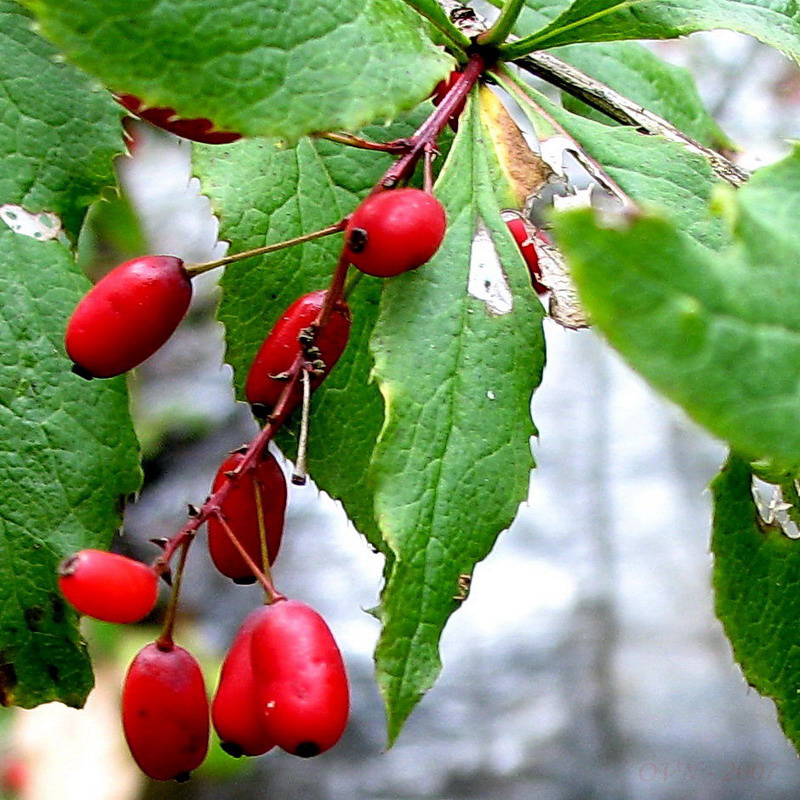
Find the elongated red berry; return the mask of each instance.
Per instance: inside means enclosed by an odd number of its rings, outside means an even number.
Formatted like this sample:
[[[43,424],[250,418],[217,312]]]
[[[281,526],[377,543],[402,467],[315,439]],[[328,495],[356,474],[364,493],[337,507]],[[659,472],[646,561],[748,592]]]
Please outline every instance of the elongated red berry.
[[[541,238],[539,233],[530,226],[515,212],[504,212],[503,216],[510,231],[515,240],[528,267],[533,287],[538,294],[545,294],[549,289],[541,283],[541,268],[537,251],[533,239],[534,235]]]
[[[301,296],[290,305],[277,322],[261,346],[249,371],[245,391],[248,402],[252,405],[259,404],[270,410],[274,407],[287,383],[277,377],[291,368],[301,348],[298,339],[300,332],[314,322],[324,302],[326,291],[318,291]],[[350,329],[350,312],[344,300],[337,303],[326,327],[317,334],[315,345],[319,351],[319,358],[324,364],[324,370],[311,381],[312,388],[316,388],[329,373],[346,347]],[[293,405],[299,403],[302,396],[302,390],[299,384],[292,400]]]
[[[441,204],[433,195],[414,188],[403,188],[376,193],[366,198],[350,217],[345,230],[345,239],[348,257],[358,269],[373,276],[388,277],[417,268],[429,260],[441,245],[446,229],[446,214]]]
[[[160,649],[156,643],[151,643],[140,651],[131,664],[124,681],[122,696],[122,720],[125,737],[135,761],[145,774],[156,780],[187,780],[190,772],[202,763],[207,753],[209,733],[209,709],[203,678],[199,665],[193,656],[184,649],[176,645],[167,650]]]
[[[67,353],[75,364],[75,371],[85,377],[109,377],[118,375],[138,365],[162,346],[172,334],[187,311],[192,295],[191,281],[180,259],[170,256],[145,256],[120,264],[105,276],[84,296],[75,309],[67,326],[65,341]]]
[[[180,137],[208,144],[223,144],[232,142],[241,138],[240,133],[216,130],[213,122],[206,118],[181,118],[176,114],[174,109],[169,107],[148,107],[138,97],[128,94],[114,94],[114,99],[135,115],[151,123]]]
[[[100,620],[118,623],[130,623],[139,621],[151,612],[156,602],[158,590],[158,579],[153,569],[145,564],[121,555],[87,548],[61,561],[58,570],[58,586],[68,602],[81,613]]]
[[[339,740],[345,728],[349,712],[349,692],[347,676],[341,654],[326,623],[314,609],[300,601],[282,600],[260,609],[252,634],[251,654],[259,708],[265,731],[283,750],[302,757],[311,757],[327,750]]]
[[[270,564],[277,556],[282,536],[287,496],[286,482],[283,472],[272,454],[267,452],[252,470],[238,478],[221,504],[221,511],[228,525],[252,560],[259,566],[263,564],[261,540],[262,525]],[[252,583],[256,578],[226,532],[223,525],[216,516],[210,516],[208,523],[208,544],[211,557],[218,570],[238,583]],[[225,475],[238,467],[244,456],[235,452],[223,462],[218,471],[211,492],[217,491],[227,479]]]
[[[239,629],[222,666],[220,680],[211,708],[213,725],[220,738],[222,748],[234,757],[260,755],[274,747],[274,743],[264,730],[262,716],[259,712],[251,655],[251,639],[253,630],[261,617],[261,608],[249,613]]]

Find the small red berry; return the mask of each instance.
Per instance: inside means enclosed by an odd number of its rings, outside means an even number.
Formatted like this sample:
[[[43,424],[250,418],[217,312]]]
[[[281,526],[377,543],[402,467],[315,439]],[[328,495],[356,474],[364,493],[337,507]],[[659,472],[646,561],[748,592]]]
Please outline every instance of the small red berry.
[[[145,774],[156,780],[187,780],[190,772],[202,763],[207,753],[209,733],[209,709],[201,670],[195,658],[183,648],[173,645],[167,650],[162,649],[154,642],[140,650],[131,664],[124,681],[122,696],[122,721],[126,740],[136,762]]]
[[[158,579],[153,569],[142,563],[124,556],[99,550],[88,549],[77,552],[60,563],[58,570],[58,586],[68,602],[81,613],[100,620],[118,623],[132,623],[141,620],[151,612],[156,602],[158,590]]]
[[[172,334],[187,311],[192,295],[192,284],[181,260],[171,256],[145,256],[120,264],[100,280],[79,302],[67,325],[65,340],[67,353],[75,364],[75,371],[85,377],[112,377],[137,366],[162,346]]]
[[[253,362],[248,375],[245,391],[248,402],[252,405],[263,405],[270,411],[276,404],[286,385],[286,381],[275,377],[290,370],[300,350],[299,336],[302,330],[313,323],[322,307],[327,292],[323,290],[301,296],[287,308],[264,341]],[[311,382],[312,389],[318,387],[336,363],[347,345],[350,328],[350,313],[346,303],[342,300],[337,303],[326,327],[318,332],[315,343],[321,360],[325,366],[322,374],[314,376]],[[296,406],[302,398],[302,389],[299,384],[291,403]]]
[[[236,635],[222,666],[220,680],[211,708],[213,724],[224,750],[234,757],[260,755],[274,747],[274,743],[264,730],[261,715],[258,709],[251,654],[251,639],[253,630],[262,615],[260,607],[247,616]]]
[[[126,94],[113,94],[114,99],[132,113],[152,124],[183,138],[209,144],[226,144],[242,138],[239,133],[215,130],[213,122],[206,118],[194,118],[184,119],[177,116],[175,110],[169,107],[147,107],[137,96]]]
[[[255,563],[262,564],[261,533],[262,524],[270,563],[275,560],[281,543],[287,495],[286,481],[283,472],[273,455],[268,451],[252,470],[237,479],[221,504],[221,512],[233,533]],[[252,583],[256,578],[231,541],[219,519],[212,515],[208,521],[208,544],[211,557],[218,570],[238,583]],[[244,457],[241,453],[234,453],[223,462],[216,475],[211,492],[217,491],[227,479],[226,474],[236,469]],[[257,491],[260,499],[261,521],[256,496]]]
[[[326,623],[314,609],[299,601],[283,600],[261,608],[252,633],[251,651],[259,710],[266,733],[285,751],[303,757],[311,757],[327,750],[339,740],[345,728],[349,712],[349,692],[347,676],[341,654]]]
[[[417,268],[429,260],[441,245],[446,229],[446,216],[443,207],[433,195],[413,187],[379,192],[367,197],[350,217],[345,230],[345,238],[348,257],[359,270],[373,276],[388,277]]]
[[[541,283],[541,268],[537,251],[532,237],[544,238],[530,226],[516,213],[508,212],[503,215],[507,225],[519,248],[528,267],[533,287],[537,293],[542,294],[549,292],[548,287]]]

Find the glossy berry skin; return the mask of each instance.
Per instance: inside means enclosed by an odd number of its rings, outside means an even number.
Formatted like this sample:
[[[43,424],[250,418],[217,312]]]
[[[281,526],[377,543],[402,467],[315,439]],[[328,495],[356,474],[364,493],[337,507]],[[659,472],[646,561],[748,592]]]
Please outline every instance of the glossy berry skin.
[[[311,757],[327,750],[339,740],[345,728],[349,712],[349,692],[347,676],[341,654],[326,623],[316,611],[304,603],[293,600],[282,600],[261,609],[252,634],[251,652],[258,704],[265,731],[283,750],[302,757]]]
[[[178,136],[195,141],[210,144],[226,144],[240,139],[241,135],[235,132],[215,130],[213,122],[206,118],[192,118],[184,119],[177,116],[174,109],[167,107],[148,107],[136,96],[128,94],[114,94],[114,99],[132,113],[152,124]]]
[[[267,452],[255,468],[237,480],[221,504],[221,510],[229,526],[248,554],[258,566],[262,564],[261,540],[256,492],[260,493],[264,530],[270,564],[275,560],[281,543],[287,496],[286,481],[282,470],[271,453]],[[233,544],[218,518],[212,515],[208,521],[208,545],[212,560],[220,572],[238,583],[251,583],[256,580],[252,572]],[[217,491],[227,479],[225,473],[236,469],[243,459],[243,454],[234,453],[223,462],[218,471],[211,492]]]
[[[211,708],[213,725],[220,738],[222,748],[234,757],[260,755],[274,747],[274,743],[264,730],[257,704],[255,680],[253,674],[251,652],[251,639],[253,630],[261,616],[260,607],[248,615],[236,635],[222,666],[220,680]]]
[[[79,612],[97,619],[117,623],[132,623],[141,620],[151,612],[157,600],[158,588],[158,578],[153,569],[145,564],[121,555],[87,548],[67,558],[58,567],[58,585],[65,598]]]
[[[549,289],[541,283],[541,268],[536,248],[531,237],[530,230],[519,216],[510,214],[504,217],[507,225],[519,248],[528,267],[533,287],[536,292],[540,294],[548,293]]]
[[[65,339],[67,353],[76,365],[74,369],[84,377],[111,377],[126,372],[142,362],[162,346],[172,334],[186,313],[192,296],[192,284],[180,258],[169,256],[145,256],[120,264],[100,280],[80,301],[68,322]]]
[[[173,644],[170,650],[163,650],[154,642],[140,650],[131,664],[124,681],[122,695],[122,720],[125,737],[134,759],[142,771],[155,780],[187,780],[190,772],[202,763],[207,753],[209,733],[209,709],[201,670],[195,658],[183,648]]]
[[[350,217],[345,230],[347,254],[353,265],[363,272],[378,277],[390,277],[417,268],[429,260],[441,245],[446,229],[446,216],[443,207],[434,196],[413,187],[379,192],[366,198]]]
[[[303,295],[292,303],[279,319],[263,343],[252,364],[246,383],[245,391],[248,402],[252,405],[263,405],[269,411],[275,406],[287,382],[271,377],[289,371],[300,351],[299,333],[314,322],[324,302],[326,292],[323,290]],[[315,342],[325,366],[324,373],[313,377],[310,385],[315,389],[329,373],[346,347],[350,330],[350,316],[349,309],[343,300],[336,305],[327,326],[319,332]],[[296,406],[302,398],[302,388],[299,383],[291,401]]]

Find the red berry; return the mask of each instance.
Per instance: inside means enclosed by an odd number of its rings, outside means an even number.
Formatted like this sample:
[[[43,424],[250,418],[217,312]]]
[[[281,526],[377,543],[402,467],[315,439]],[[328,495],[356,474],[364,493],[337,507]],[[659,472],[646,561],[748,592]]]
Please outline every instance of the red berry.
[[[536,248],[534,244],[532,234],[540,238],[544,238],[515,213],[509,212],[504,214],[504,218],[509,229],[517,244],[528,267],[533,287],[538,294],[548,293],[549,289],[541,283],[541,268]]]
[[[65,342],[68,355],[75,363],[75,371],[85,377],[112,377],[135,367],[161,347],[171,335],[187,311],[192,295],[191,281],[180,259],[170,256],[145,256],[120,264],[100,280],[81,300],[74,311],[67,326]]]
[[[444,209],[433,195],[414,188],[404,188],[376,193],[366,198],[350,217],[345,230],[345,238],[348,256],[353,264],[364,273],[379,277],[389,277],[419,267],[430,259],[441,245],[446,229],[446,217]]]
[[[264,730],[261,715],[258,709],[251,654],[251,639],[253,630],[260,619],[262,608],[248,614],[236,635],[222,666],[220,679],[211,710],[214,727],[220,738],[222,748],[235,758],[242,755],[253,756],[262,754],[274,747],[274,743]]]
[[[187,780],[190,772],[202,763],[207,753],[209,732],[209,709],[201,670],[195,658],[183,648],[174,645],[168,650],[160,649],[156,643],[150,643],[139,652],[130,666],[124,681],[122,696],[122,723],[127,743],[136,762],[145,774],[156,780]]]
[[[346,725],[349,711],[349,693],[347,677],[341,654],[326,623],[314,609],[299,601],[283,600],[257,610],[259,615],[252,633],[251,651],[253,662],[253,673],[257,687],[258,706],[266,733],[285,751],[303,757],[314,756],[332,747],[340,738]]]
[[[242,138],[239,133],[215,130],[213,122],[206,118],[195,118],[183,119],[177,116],[174,109],[169,107],[147,107],[137,96],[126,94],[113,94],[114,99],[131,112],[141,118],[180,137],[208,144],[226,144]]]
[[[58,586],[68,602],[81,613],[100,620],[118,623],[130,623],[139,621],[151,612],[156,602],[158,590],[158,579],[153,569],[145,564],[117,554],[87,548],[63,560],[58,569]]]
[[[298,340],[299,333],[314,322],[323,304],[327,292],[317,291],[300,297],[292,303],[277,322],[263,343],[253,362],[248,375],[245,391],[248,402],[252,405],[262,405],[271,410],[276,404],[287,383],[273,376],[289,371],[301,349]],[[325,328],[318,332],[315,343],[325,367],[323,374],[314,376],[311,382],[312,388],[316,388],[332,369],[346,347],[350,329],[350,312],[344,300],[337,303]],[[302,389],[299,383],[291,404],[296,406],[302,398]]]
[[[281,543],[287,495],[286,481],[283,472],[273,455],[267,452],[251,471],[238,478],[221,504],[221,511],[228,525],[253,561],[258,565],[262,565],[261,528],[262,523],[270,564],[275,560]],[[238,583],[252,583],[256,578],[232,542],[218,518],[212,515],[208,521],[208,544],[211,557],[218,570]],[[216,475],[211,492],[217,491],[227,479],[225,473],[237,469],[244,456],[235,452],[223,462]],[[255,492],[259,493],[262,516],[260,520]]]

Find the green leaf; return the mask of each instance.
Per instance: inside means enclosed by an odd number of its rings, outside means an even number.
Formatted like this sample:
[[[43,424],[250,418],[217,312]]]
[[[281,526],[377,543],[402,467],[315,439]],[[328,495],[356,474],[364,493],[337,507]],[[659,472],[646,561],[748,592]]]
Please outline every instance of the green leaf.
[[[611,127],[568,112],[552,103],[543,95],[525,83],[517,82],[532,100],[584,150],[588,153],[630,198],[638,203],[658,206],[668,210],[673,220],[691,237],[706,247],[718,250],[726,240],[723,221],[709,212],[708,206],[717,181],[707,161],[701,156],[690,152],[681,145],[658,136],[647,136],[627,127]],[[543,119],[534,106],[516,93],[515,98],[534,126],[541,129]]]
[[[119,523],[123,500],[140,486],[136,442],[128,413],[124,379],[87,382],[71,373],[62,342],[65,321],[88,284],[63,246],[56,242],[42,242],[4,230],[0,232],[0,338],[3,355],[0,365],[0,425],[3,431],[0,469],[0,701],[30,707],[53,699],[80,706],[93,685],[89,661],[76,625],[76,615],[65,607],[56,586],[56,565],[65,556],[85,547],[107,548]]]
[[[221,222],[220,237],[230,242],[232,253],[287,239],[334,224],[352,211],[392,161],[386,154],[359,150],[323,140],[305,139],[286,149],[269,140],[238,142],[230,147],[195,147],[195,168]],[[379,549],[386,549],[374,522],[373,495],[364,478],[383,419],[383,402],[370,377],[373,362],[366,346],[377,314],[382,281],[365,276],[349,299],[353,321],[349,347],[321,388],[314,393],[308,460],[310,473],[320,487],[341,501],[357,528]],[[253,357],[279,315],[298,295],[328,287],[342,244],[340,234],[228,266],[222,279],[223,297],[217,314],[226,327],[227,360],[233,367],[239,396],[243,398],[243,386]],[[365,130],[364,135],[387,140],[410,135],[421,118],[418,113],[411,120],[385,128]],[[292,434],[283,434],[279,443],[291,456],[296,445]]]
[[[780,722],[787,737],[800,749],[800,631],[797,623],[800,613],[800,595],[797,591],[797,576],[800,571],[800,541],[788,538],[777,525],[767,525],[760,519],[752,494],[752,476],[746,462],[733,454],[712,484],[714,500],[714,521],[711,547],[714,557],[713,581],[716,600],[716,609],[748,684],[775,701]]]
[[[386,282],[372,344],[376,378],[385,401],[386,417],[369,475],[375,488],[377,520],[397,560],[387,572],[380,614],[384,626],[376,652],[377,677],[387,705],[389,741],[393,741],[411,710],[441,670],[437,644],[449,615],[459,607],[463,587],[476,563],[487,555],[500,531],[509,525],[527,493],[532,459],[529,440],[534,431],[530,415],[530,395],[540,379],[544,358],[541,322],[543,311],[531,288],[528,273],[502,219],[493,183],[502,173],[479,127],[476,103],[472,102],[463,118],[449,159],[435,188],[448,213],[448,231],[441,249],[427,265]],[[493,312],[475,293],[499,289],[507,279],[514,310],[500,304]],[[487,275],[491,288],[480,277],[476,262],[490,263],[495,247],[505,274]],[[480,244],[487,249],[479,260],[473,245],[480,224]],[[471,255],[475,274],[470,285]],[[511,191],[498,186],[503,196]]]
[[[453,24],[437,0],[403,0],[406,4],[425,17],[457,47],[463,49],[469,47],[471,43],[470,39]]]
[[[100,78],[109,88],[137,95],[151,105],[174,108],[183,117],[210,117],[220,129],[237,131],[245,135],[278,136],[292,141],[313,131],[353,130],[372,120],[391,118],[416,105],[451,68],[454,61],[425,36],[425,22],[400,0],[302,0],[289,4],[282,0],[255,0],[243,6],[239,0],[140,0],[106,0],[100,4],[78,0],[24,0],[38,14],[43,31],[77,65]]]
[[[533,51],[579,42],[594,42],[630,39],[665,39],[683,36],[696,31],[723,28],[750,35],[780,50],[796,60],[800,60],[800,8],[795,0],[669,0],[576,0],[541,30],[503,48],[503,57],[512,59]]]
[[[123,113],[107,94],[75,68],[55,61],[55,51],[52,46],[32,33],[32,18],[20,5],[10,0],[0,0],[0,206],[7,203],[22,206],[29,212],[49,211],[61,217],[63,226],[73,238],[77,236],[86,207],[99,197],[101,190],[116,183],[112,166],[113,157],[124,151],[120,119]]]
[[[683,407],[695,419],[742,454],[789,465],[800,463],[800,297],[800,238],[795,230],[785,232],[782,206],[800,209],[800,151],[783,161],[758,172],[747,186],[725,201],[734,224],[732,244],[716,255],[699,247],[674,223],[655,215],[642,216],[610,227],[587,210],[556,217],[558,238],[590,316],[616,349],[657,389]]]
[[[733,147],[732,143],[703,105],[693,77],[689,70],[666,63],[646,47],[634,42],[574,45],[556,49],[553,54],[645,108],[659,115],[699,143],[716,149]],[[616,124],[603,114],[564,93],[563,98],[564,105],[568,110],[608,124]]]

